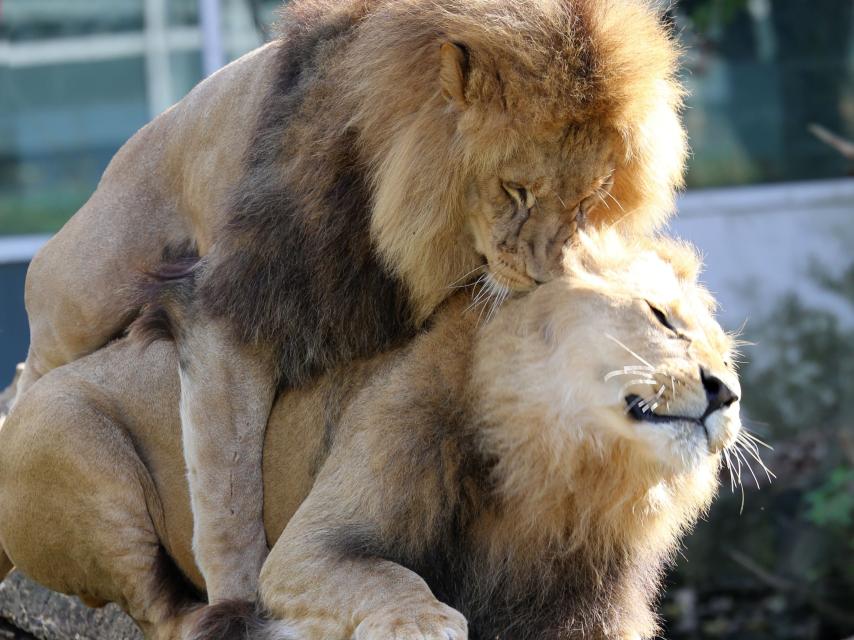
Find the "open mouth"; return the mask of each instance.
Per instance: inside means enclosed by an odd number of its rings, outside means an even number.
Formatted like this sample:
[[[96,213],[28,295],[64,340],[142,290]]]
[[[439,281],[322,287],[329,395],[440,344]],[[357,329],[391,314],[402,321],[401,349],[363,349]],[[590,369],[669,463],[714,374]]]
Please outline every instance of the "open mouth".
[[[690,416],[656,414],[651,410],[644,408],[642,398],[635,394],[629,394],[625,399],[628,415],[637,422],[645,422],[655,424],[682,423],[687,423],[702,427],[708,439],[708,431],[704,420],[705,416],[701,418]]]

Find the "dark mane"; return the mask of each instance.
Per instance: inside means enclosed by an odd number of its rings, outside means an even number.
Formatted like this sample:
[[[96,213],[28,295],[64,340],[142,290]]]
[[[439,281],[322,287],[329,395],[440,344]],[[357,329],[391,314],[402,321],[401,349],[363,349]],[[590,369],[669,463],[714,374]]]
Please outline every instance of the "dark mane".
[[[605,121],[631,143],[613,182],[620,201],[650,225],[665,216],[681,173],[682,139],[677,114],[679,89],[674,77],[676,54],[670,38],[647,3],[608,3],[607,13],[599,0],[562,0],[553,7],[496,2],[481,6],[457,0],[399,3],[393,0],[300,0],[287,4],[275,53],[275,69],[243,160],[243,175],[231,193],[226,221],[198,269],[196,304],[200,313],[226,321],[238,339],[274,353],[282,386],[297,385],[334,365],[381,351],[408,339],[447,294],[444,288],[482,260],[468,237],[463,191],[466,178],[496,154],[492,134],[486,142],[463,126],[463,120],[506,127],[503,110],[493,110],[493,93],[514,87],[514,122],[540,122],[546,129],[571,117]],[[462,42],[482,64],[472,66],[467,92],[484,100],[463,117],[449,109],[439,87],[439,48],[444,38]],[[516,70],[496,85],[490,59],[506,59],[505,70]],[[669,115],[653,127],[647,121],[654,108]],[[665,133],[645,139],[659,124]],[[662,144],[668,151],[647,158]]]
[[[334,87],[326,85],[321,59],[348,40],[357,16],[347,14],[302,29],[292,28],[287,40],[280,44],[278,78],[268,95],[245,164],[245,174],[232,198],[231,218],[200,271],[199,298],[205,313],[228,320],[240,339],[274,349],[279,365],[282,386],[297,385],[330,366],[388,348],[413,333],[406,293],[400,281],[380,263],[370,238],[371,191],[365,163],[360,156],[355,134],[327,107]]]
[[[584,549],[568,552],[556,544],[552,549],[507,548],[502,563],[487,557],[484,544],[473,537],[474,523],[490,509],[502,508],[483,493],[475,501],[461,500],[441,522],[425,523],[421,533],[428,542],[381,536],[370,528],[353,527],[329,534],[328,547],[332,553],[353,557],[380,557],[407,567],[423,578],[437,598],[462,613],[469,622],[469,639],[474,640],[603,640],[614,637],[613,630],[632,626],[627,622],[647,617],[651,601],[658,592],[659,582],[668,557],[635,557],[629,551],[601,560],[592,559]]]

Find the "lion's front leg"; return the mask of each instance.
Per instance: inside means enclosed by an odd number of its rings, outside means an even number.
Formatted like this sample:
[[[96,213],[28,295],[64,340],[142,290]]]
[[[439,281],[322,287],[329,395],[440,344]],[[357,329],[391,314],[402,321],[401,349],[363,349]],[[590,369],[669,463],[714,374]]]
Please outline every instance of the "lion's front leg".
[[[341,437],[319,475],[311,492],[291,519],[276,543],[261,571],[260,597],[262,605],[284,630],[302,640],[463,640],[468,637],[468,624],[462,614],[438,600],[422,577],[388,558],[406,555],[405,549],[432,539],[435,520],[423,518],[423,526],[416,527],[419,542],[411,540],[410,518],[388,504],[388,496],[395,491],[389,484],[409,479],[391,470],[384,474],[376,474],[367,463],[366,451],[372,448],[364,439]],[[411,468],[405,456],[393,456],[402,466]],[[429,474],[419,473],[418,478],[432,484]],[[380,437],[372,429],[370,435]]]
[[[397,602],[388,603],[367,616],[356,629],[354,636],[355,640],[463,640],[467,637],[467,622],[459,612],[433,598],[429,599],[417,598],[410,600],[404,598]]]
[[[182,433],[194,522],[193,545],[196,561],[205,580],[210,603],[227,600],[255,600],[260,570],[268,551],[262,516],[263,503],[262,458],[264,433],[275,393],[275,382],[269,357],[237,344],[227,329],[216,322],[208,320],[184,328],[179,336]]]
[[[263,568],[260,587],[262,603],[271,616],[279,622],[273,623],[271,631],[281,624],[281,638],[296,637],[307,640],[460,640],[468,638],[466,620],[462,614],[436,599],[423,579],[413,572],[392,562],[378,558],[334,558],[320,555],[320,550],[282,539],[274,548]]]

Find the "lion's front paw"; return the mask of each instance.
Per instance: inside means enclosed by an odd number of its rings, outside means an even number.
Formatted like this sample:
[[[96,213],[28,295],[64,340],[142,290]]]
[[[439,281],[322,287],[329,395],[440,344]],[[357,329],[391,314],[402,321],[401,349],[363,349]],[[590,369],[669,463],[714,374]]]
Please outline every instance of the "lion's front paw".
[[[386,607],[370,615],[361,622],[355,632],[355,640],[468,640],[467,622],[464,616],[454,609],[437,601],[428,604],[408,605],[398,605]]]

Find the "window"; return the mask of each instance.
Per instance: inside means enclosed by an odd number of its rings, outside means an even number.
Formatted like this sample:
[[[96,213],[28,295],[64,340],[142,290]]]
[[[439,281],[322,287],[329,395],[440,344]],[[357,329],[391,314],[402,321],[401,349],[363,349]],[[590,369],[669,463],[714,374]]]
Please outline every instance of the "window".
[[[88,198],[115,151],[152,117],[186,94],[202,77],[200,57],[201,41],[197,0],[88,0],[82,3],[63,0],[0,0],[0,211],[0,235],[55,232]],[[223,1],[222,5],[225,42],[227,55],[232,59],[261,44],[248,5],[242,0]]]

